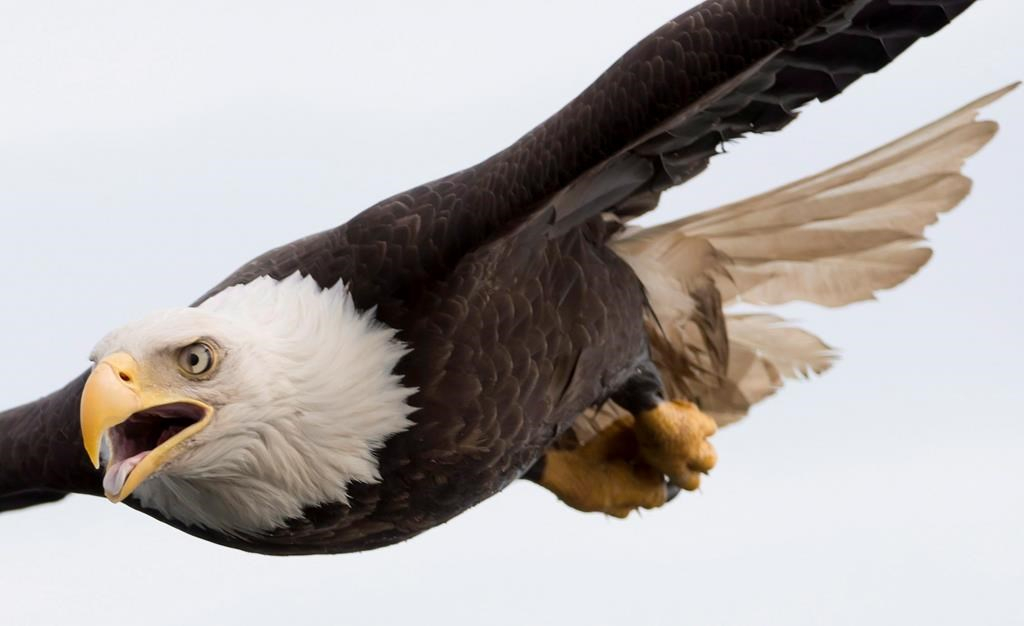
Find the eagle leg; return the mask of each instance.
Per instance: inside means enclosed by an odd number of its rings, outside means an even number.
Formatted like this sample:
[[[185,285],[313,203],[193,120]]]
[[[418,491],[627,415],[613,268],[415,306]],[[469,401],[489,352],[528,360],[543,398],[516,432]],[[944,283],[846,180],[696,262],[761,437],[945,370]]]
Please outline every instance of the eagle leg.
[[[607,427],[583,446],[570,450],[551,449],[526,477],[546,488],[571,507],[584,512],[600,512],[623,519],[636,509],[661,507],[679,491],[665,482],[663,473],[640,460],[638,441],[634,431],[632,418],[628,417]]]
[[[701,475],[711,470],[717,462],[717,454],[707,438],[718,430],[715,421],[704,413],[692,402],[685,400],[665,400],[661,380],[652,364],[648,368],[641,367],[614,397],[615,402],[632,413],[635,419],[634,430],[639,449],[639,457],[648,465],[662,472],[673,485],[691,492],[699,487]]]

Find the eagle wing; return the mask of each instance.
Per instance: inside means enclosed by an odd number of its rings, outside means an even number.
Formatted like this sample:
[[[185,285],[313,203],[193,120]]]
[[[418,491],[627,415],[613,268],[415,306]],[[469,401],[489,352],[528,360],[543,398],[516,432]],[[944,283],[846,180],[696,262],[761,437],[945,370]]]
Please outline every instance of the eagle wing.
[[[525,219],[542,217],[550,223],[540,232],[551,238],[606,213],[630,217],[655,207],[661,191],[700,173],[723,142],[747,132],[776,131],[792,121],[799,106],[813,99],[830,99],[862,75],[880,69],[919,38],[935,32],[968,7],[974,0],[709,0],[676,18],[639,43],[567,106],[505,150],[475,166],[386,199],[342,225],[270,251],[248,263],[204,296],[263,275],[281,278],[300,270],[326,286],[345,280],[358,306],[375,307],[386,322],[425,284],[444,279],[467,253],[516,231]],[[77,406],[83,382],[81,378],[43,400],[0,414],[0,497],[0,508],[54,499],[53,491],[99,492],[100,475],[88,465],[80,444]]]
[[[973,3],[968,0],[708,0],[672,20],[637,44],[568,105],[503,151],[474,166],[383,200],[343,225],[264,254],[243,267],[207,294],[264,275],[283,277],[301,268],[326,286],[344,278],[358,304],[387,308],[388,300],[406,301],[421,284],[447,276],[466,254],[515,230],[523,220],[539,216],[551,222],[544,235],[552,238],[605,212],[630,218],[655,207],[662,190],[686,181],[702,171],[724,142],[748,133],[777,131],[794,119],[800,106],[814,99],[828,100],[863,75],[881,69],[919,38],[934,33]]]

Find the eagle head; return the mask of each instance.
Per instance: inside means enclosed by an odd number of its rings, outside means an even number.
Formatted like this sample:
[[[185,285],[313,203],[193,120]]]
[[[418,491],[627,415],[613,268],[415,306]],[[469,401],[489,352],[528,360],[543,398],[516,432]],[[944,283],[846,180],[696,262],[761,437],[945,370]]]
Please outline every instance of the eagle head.
[[[343,284],[322,290],[312,279],[295,275],[279,281],[266,277],[224,290],[198,306],[157,313],[108,334],[92,351],[94,366],[81,395],[81,424],[84,447],[95,467],[105,466],[103,488],[108,498],[117,503],[132,495],[144,506],[180,522],[237,536],[270,531],[301,515],[304,507],[330,502],[347,503],[347,485],[353,481],[372,483],[380,481],[377,453],[388,438],[410,426],[408,398],[415,390],[403,386],[393,370],[406,350],[391,329],[376,322],[372,312],[358,312]]]

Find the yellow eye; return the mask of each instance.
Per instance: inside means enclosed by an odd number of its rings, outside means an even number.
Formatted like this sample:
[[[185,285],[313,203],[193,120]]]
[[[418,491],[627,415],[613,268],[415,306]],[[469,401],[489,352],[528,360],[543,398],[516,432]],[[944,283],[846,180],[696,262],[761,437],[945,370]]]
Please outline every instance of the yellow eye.
[[[215,363],[215,358],[213,349],[208,345],[204,343],[194,343],[184,348],[179,352],[178,359],[179,366],[185,373],[195,376],[203,374],[211,370]]]

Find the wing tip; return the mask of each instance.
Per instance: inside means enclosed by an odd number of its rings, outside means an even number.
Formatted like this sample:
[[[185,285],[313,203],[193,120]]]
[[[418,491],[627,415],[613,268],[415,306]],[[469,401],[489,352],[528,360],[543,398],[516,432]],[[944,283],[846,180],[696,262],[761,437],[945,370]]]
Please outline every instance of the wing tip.
[[[979,110],[1000,99],[1017,89],[1022,83],[1022,81],[1017,81],[984,95],[961,108],[960,112],[971,110]]]

